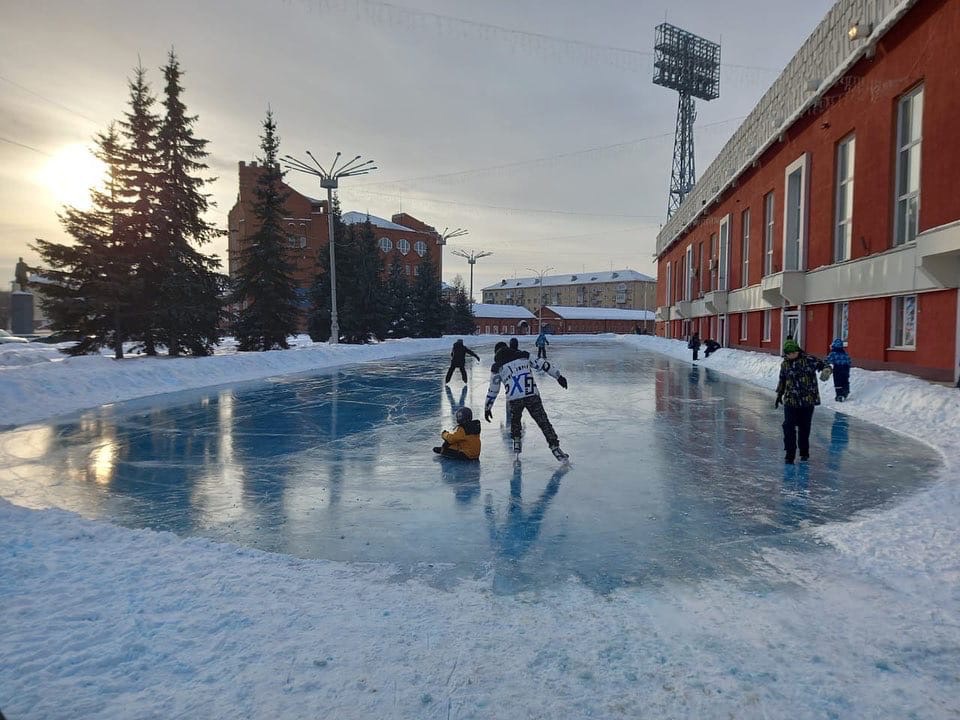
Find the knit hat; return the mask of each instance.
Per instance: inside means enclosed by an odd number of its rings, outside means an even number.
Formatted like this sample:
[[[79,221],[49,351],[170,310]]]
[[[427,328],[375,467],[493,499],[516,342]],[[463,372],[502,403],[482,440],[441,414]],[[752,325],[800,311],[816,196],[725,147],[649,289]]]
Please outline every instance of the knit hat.
[[[832,342],[831,346],[831,350],[835,351],[839,351],[843,349],[844,345],[842,338],[835,338]]]
[[[794,339],[790,338],[785,341],[783,347],[783,353],[786,354],[797,352],[799,352],[801,349],[798,343]]]

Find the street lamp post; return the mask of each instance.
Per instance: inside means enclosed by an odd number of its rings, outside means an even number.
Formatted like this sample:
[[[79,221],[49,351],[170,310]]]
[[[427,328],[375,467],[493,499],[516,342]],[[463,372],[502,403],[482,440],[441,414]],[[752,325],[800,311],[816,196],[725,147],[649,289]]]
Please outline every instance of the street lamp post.
[[[444,229],[443,233],[439,235],[438,241],[440,246],[440,267],[438,273],[440,276],[442,286],[443,254],[443,248],[447,243],[448,240],[469,234],[469,231],[458,227],[452,230],[448,228]]]
[[[540,289],[538,311],[538,333],[542,332],[542,319],[543,297],[543,277],[548,271],[555,269],[551,266],[540,270],[528,267],[526,269],[530,270],[538,275],[538,285]]]
[[[338,189],[338,178],[365,175],[377,168],[371,159],[360,163],[360,154],[337,168],[342,153],[337,152],[329,170],[324,169],[309,151],[305,152],[312,161],[312,166],[289,155],[283,156],[288,169],[306,173],[320,178],[321,187],[327,189],[328,238],[330,257],[331,301],[331,334],[328,343],[336,345],[339,341],[339,328],[336,293],[336,276],[335,243],[333,209],[333,190]]]
[[[483,257],[489,256],[493,254],[492,252],[484,251],[468,251],[461,249],[456,249],[451,252],[456,255],[467,259],[470,267],[470,301],[473,305],[473,270],[477,260]]]

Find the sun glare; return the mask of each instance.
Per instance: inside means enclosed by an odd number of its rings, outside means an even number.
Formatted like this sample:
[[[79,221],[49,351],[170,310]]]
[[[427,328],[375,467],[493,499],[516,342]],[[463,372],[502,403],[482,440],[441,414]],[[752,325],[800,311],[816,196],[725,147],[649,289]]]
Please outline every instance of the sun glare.
[[[73,144],[65,147],[55,153],[41,171],[41,181],[49,190],[52,196],[58,204],[71,206],[83,210],[87,209],[91,206],[90,189],[104,184],[105,165],[91,153],[88,147],[81,144]]]

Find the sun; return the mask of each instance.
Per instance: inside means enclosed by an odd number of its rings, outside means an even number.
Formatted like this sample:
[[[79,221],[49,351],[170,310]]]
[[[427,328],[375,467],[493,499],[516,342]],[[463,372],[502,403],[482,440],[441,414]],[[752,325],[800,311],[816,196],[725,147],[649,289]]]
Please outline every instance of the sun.
[[[41,171],[40,178],[58,204],[71,206],[81,210],[89,209],[91,205],[90,192],[91,188],[103,186],[107,166],[92,154],[87,146],[80,144],[72,144],[62,148],[53,155]]]

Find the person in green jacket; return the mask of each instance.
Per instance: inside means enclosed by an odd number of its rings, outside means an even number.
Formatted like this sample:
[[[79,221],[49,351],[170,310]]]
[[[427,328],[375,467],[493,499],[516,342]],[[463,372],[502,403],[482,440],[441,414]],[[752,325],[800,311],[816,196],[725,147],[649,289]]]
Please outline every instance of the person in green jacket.
[[[783,431],[785,458],[785,464],[793,464],[798,450],[801,463],[809,460],[809,439],[814,409],[820,402],[818,379],[817,373],[828,366],[821,360],[803,352],[798,343],[792,338],[788,338],[783,345],[784,358],[781,364],[775,407],[783,406],[784,412]]]

